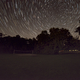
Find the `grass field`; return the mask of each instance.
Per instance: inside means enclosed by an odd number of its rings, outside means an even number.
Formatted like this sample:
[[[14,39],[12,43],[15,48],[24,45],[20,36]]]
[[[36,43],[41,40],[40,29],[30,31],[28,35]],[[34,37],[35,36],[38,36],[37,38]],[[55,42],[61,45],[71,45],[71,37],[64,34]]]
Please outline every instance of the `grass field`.
[[[13,55],[8,54],[10,55],[0,55],[0,80],[80,80],[80,54],[76,54],[60,55],[40,55],[32,56],[28,55],[20,56],[15,54]]]

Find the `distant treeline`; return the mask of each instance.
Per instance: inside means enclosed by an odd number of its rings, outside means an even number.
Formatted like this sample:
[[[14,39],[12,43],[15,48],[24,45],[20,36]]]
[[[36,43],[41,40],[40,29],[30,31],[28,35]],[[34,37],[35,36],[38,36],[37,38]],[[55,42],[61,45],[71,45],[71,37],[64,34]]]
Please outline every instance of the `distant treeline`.
[[[2,54],[6,53],[4,54],[10,54],[17,53],[15,54],[20,53],[24,53],[29,54],[27,53],[32,52],[32,54],[59,54],[59,51],[74,49],[80,50],[80,40],[78,38],[74,38],[69,31],[69,30],[62,28],[61,29],[57,28],[51,28],[49,31],[49,33],[45,30],[40,33],[36,38],[30,39],[21,38],[19,35],[17,35],[14,37],[8,36],[4,36],[1,32],[0,35],[0,53]],[[79,32],[80,31],[79,28],[80,30],[79,26],[75,31],[75,32]]]

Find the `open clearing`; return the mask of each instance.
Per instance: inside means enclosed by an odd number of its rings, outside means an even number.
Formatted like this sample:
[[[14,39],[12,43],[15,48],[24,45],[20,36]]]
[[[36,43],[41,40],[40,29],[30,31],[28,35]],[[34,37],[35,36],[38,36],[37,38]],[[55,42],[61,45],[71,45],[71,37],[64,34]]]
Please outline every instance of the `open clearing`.
[[[0,80],[80,80],[80,54],[76,54],[60,55],[43,55],[29,56],[25,56],[25,55],[23,56],[15,55],[16,54],[12,55],[8,54],[9,55],[5,54],[7,55],[0,55]]]
[[[22,56],[38,56],[35,54],[17,54],[15,55]]]

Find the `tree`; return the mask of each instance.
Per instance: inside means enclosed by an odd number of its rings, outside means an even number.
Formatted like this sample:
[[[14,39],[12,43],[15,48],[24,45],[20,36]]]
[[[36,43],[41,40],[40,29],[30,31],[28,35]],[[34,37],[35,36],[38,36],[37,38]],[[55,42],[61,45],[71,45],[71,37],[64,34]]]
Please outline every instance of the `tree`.
[[[7,36],[7,34],[0,33],[0,38]]]
[[[50,39],[52,40],[56,38],[57,36],[58,31],[59,33],[59,29],[57,28],[52,28],[49,30],[50,34]]]
[[[36,52],[42,54],[59,54],[57,53],[61,50],[64,50],[73,38],[69,31],[69,30],[62,28],[61,29],[57,28],[52,28],[49,30],[50,34],[47,33],[47,31],[42,31],[41,34],[40,33],[37,37],[38,43],[41,43],[37,45],[35,49]]]
[[[16,38],[20,38],[20,35],[16,35]]]
[[[80,36],[80,26],[76,28],[75,32],[78,32]]]
[[[0,38],[2,38],[3,34],[1,32],[0,34]]]
[[[55,28],[51,28],[50,31],[50,38],[54,46],[53,49],[53,51],[56,53],[60,52],[58,51],[64,49],[69,40],[73,38],[72,37],[70,33],[67,29],[61,28],[62,29]]]
[[[36,38],[37,42],[36,40],[36,44],[34,49],[34,53],[39,54],[46,54],[49,53],[45,51],[50,50],[47,48],[49,48],[47,44],[49,43],[49,38],[50,40],[49,35],[46,30],[42,31]]]
[[[40,34],[35,38],[37,39],[39,43],[46,43],[49,39],[49,35],[46,30],[44,31],[42,31],[41,34]]]

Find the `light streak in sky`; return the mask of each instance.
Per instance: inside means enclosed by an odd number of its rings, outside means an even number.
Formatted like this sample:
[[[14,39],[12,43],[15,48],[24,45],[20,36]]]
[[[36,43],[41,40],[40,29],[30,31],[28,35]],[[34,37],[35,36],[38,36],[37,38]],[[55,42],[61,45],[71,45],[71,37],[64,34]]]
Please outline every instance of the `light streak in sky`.
[[[74,29],[79,25],[80,13],[80,1],[78,0],[0,0],[0,32],[4,33],[5,34],[12,35],[10,36],[20,35],[21,37],[30,38],[36,37],[42,30],[47,30],[51,28],[52,27],[65,28],[69,29],[73,36],[77,35],[74,33]]]

